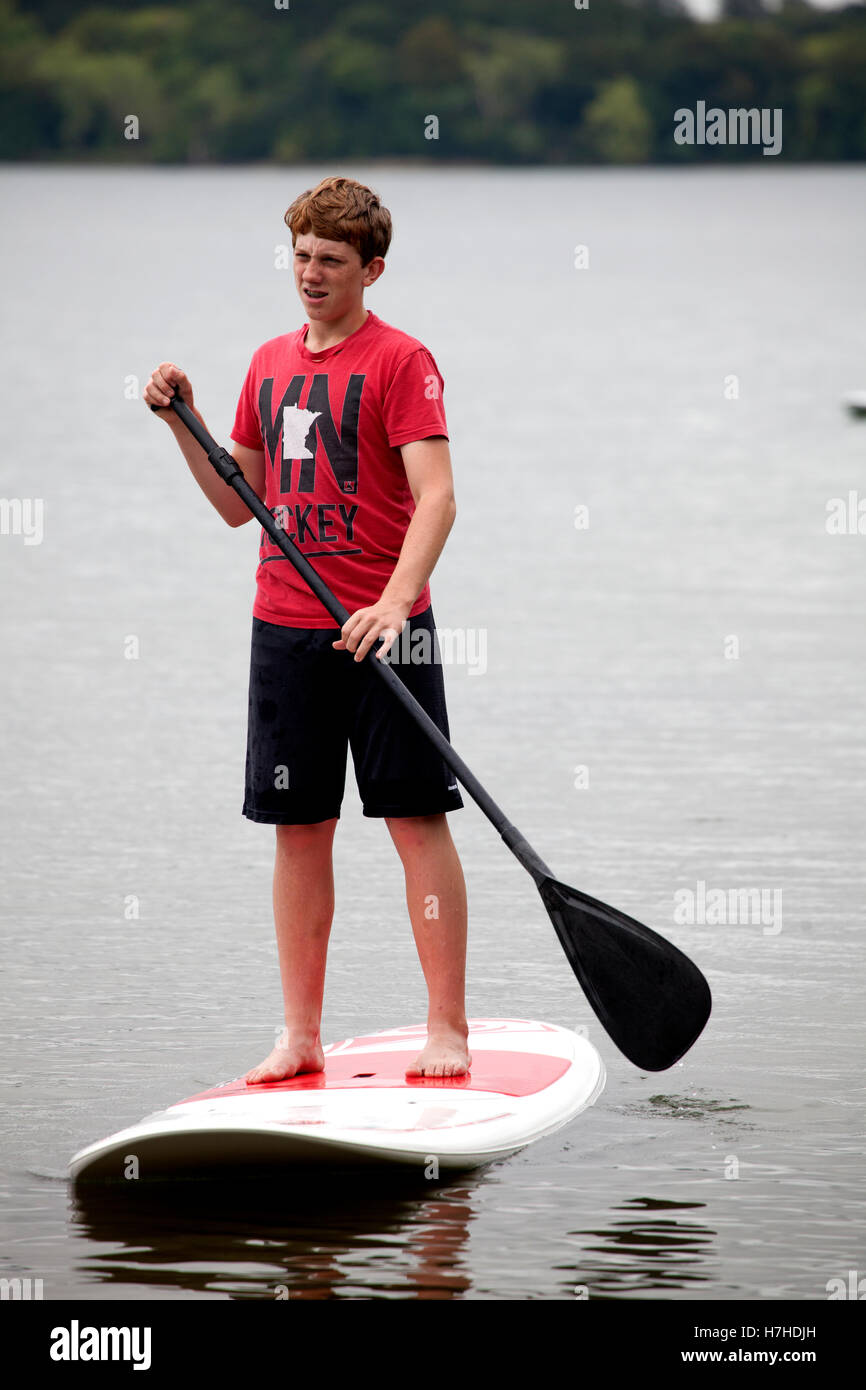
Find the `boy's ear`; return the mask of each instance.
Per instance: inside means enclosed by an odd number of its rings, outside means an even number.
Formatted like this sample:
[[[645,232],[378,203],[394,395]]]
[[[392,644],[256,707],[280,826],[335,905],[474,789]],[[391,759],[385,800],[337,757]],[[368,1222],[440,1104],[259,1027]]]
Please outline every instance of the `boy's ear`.
[[[385,270],[385,260],[380,255],[372,258],[363,268],[365,285],[370,285],[376,281]]]

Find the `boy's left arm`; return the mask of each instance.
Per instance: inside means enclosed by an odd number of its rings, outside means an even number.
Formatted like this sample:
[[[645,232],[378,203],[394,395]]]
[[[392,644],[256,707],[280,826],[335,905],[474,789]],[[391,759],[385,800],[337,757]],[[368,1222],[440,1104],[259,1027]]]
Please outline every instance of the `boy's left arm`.
[[[341,639],[333,644],[335,648],[354,652],[356,661],[362,660],[380,636],[385,638],[378,656],[384,655],[402,630],[415,601],[429,579],[452,526],[456,513],[448,438],[435,436],[401,445],[401,453],[415,504],[415,510],[405,535],[399,558],[390,579],[377,603],[353,613],[342,628]]]

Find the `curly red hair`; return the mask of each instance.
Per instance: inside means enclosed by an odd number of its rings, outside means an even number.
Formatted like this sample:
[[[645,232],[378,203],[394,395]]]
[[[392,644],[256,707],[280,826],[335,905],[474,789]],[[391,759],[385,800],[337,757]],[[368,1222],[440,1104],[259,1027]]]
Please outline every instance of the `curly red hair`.
[[[357,181],[345,177],[335,176],[324,179],[315,187],[300,194],[286,211],[284,219],[292,235],[293,246],[298,235],[310,233],[327,240],[347,242],[356,248],[364,265],[377,256],[385,256],[390,244],[392,232],[391,216],[375,192]]]

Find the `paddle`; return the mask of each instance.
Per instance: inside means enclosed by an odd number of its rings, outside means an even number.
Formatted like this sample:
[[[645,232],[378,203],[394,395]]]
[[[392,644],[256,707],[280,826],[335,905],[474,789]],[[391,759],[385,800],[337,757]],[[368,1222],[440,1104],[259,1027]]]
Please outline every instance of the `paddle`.
[[[643,1070],[658,1071],[671,1067],[692,1046],[706,1024],[711,1008],[710,990],[701,972],[680,950],[632,918],[558,881],[525,839],[510,822],[387,662],[377,658],[373,647],[366,658],[416,724],[421,728],[536,884],[568,960],[591,1005],[612,1040],[628,1059]],[[288,536],[281,530],[228,451],[217,444],[189,407],[175,396],[169,405],[200,444],[217,473],[232,487],[341,628],[350,616]]]

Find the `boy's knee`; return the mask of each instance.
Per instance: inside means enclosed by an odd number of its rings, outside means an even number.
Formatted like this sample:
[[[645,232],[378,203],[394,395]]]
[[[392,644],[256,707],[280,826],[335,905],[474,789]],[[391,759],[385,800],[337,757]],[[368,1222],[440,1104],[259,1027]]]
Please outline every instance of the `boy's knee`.
[[[308,824],[278,824],[275,829],[278,842],[284,845],[307,845],[312,846],[326,844],[333,838],[337,824],[337,818],[330,820]]]
[[[441,833],[443,825],[447,825],[445,814],[440,813],[435,815],[410,817],[384,817],[385,821],[395,845],[410,847],[426,844]]]

